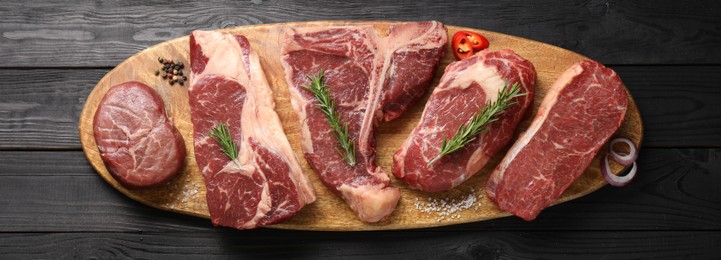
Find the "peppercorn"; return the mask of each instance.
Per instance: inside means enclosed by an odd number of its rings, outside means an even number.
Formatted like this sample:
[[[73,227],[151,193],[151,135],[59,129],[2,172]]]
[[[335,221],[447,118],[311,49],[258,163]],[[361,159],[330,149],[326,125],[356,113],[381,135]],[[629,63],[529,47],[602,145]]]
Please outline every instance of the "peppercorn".
[[[184,81],[181,77],[179,80],[178,78],[178,83],[181,85],[185,84],[184,83]]]
[[[159,57],[158,56],[158,60],[162,65],[165,61],[163,58]]]
[[[176,75],[177,76],[173,76],[172,79],[175,80],[173,81],[178,80],[178,76]]]
[[[184,76],[181,78],[185,81],[187,81],[187,78],[188,77]]]
[[[162,73],[162,75],[161,75],[163,79],[166,79],[167,77],[167,73]]]
[[[160,71],[158,70],[157,71],[156,69],[155,74],[157,77],[160,73]]]
[[[178,74],[178,70],[173,70],[173,74]]]

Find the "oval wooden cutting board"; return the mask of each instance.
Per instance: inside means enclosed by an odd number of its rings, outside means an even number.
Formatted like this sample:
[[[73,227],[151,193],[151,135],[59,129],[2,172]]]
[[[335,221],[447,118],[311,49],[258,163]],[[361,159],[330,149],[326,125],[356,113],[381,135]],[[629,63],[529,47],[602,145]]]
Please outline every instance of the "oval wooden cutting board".
[[[122,62],[99,81],[87,99],[81,114],[79,124],[80,139],[86,156],[101,177],[118,190],[133,199],[152,207],[188,215],[209,218],[205,195],[205,185],[194,158],[192,125],[189,114],[187,86],[171,85],[153,73],[160,66],[156,58],[161,57],[180,60],[189,65],[189,40],[187,36],[161,43],[142,51]],[[111,177],[102,161],[93,136],[93,117],[99,102],[111,86],[130,80],[140,81],[155,89],[163,97],[169,114],[182,134],[188,151],[183,172],[163,186],[141,190],[127,190]],[[498,163],[505,152],[500,152],[483,170],[457,188],[446,192],[433,194],[409,189],[403,182],[391,177],[393,186],[401,189],[401,199],[396,210],[386,222],[370,224],[360,222],[345,203],[324,186],[305,160],[300,160],[305,172],[311,179],[317,192],[317,200],[287,222],[272,226],[276,228],[314,230],[375,230],[421,228],[479,221],[508,216],[485,197],[484,188],[490,172]],[[269,82],[273,89],[277,112],[281,119],[285,132],[297,155],[301,158],[300,139],[296,118],[289,101],[289,95],[279,60],[281,36],[285,28],[296,26],[320,26],[372,24],[383,34],[393,22],[385,21],[351,22],[347,21],[320,21],[246,26],[219,30],[226,32],[245,35],[259,56]],[[537,70],[537,82],[533,115],[548,89],[558,76],[573,63],[587,58],[571,51],[534,41],[493,32],[447,25],[449,37],[459,30],[469,30],[481,33],[489,39],[491,50],[510,49],[532,62]],[[390,123],[382,123],[377,130],[377,158],[379,166],[390,173],[393,153],[397,150],[419,120],[428,94],[423,99],[412,107],[401,117]],[[599,155],[581,177],[557,200],[556,204],[580,197],[598,189],[606,184],[599,170]],[[628,136],[639,146],[642,138],[642,125],[638,108],[629,93],[628,110],[624,121],[616,136]],[[446,54],[440,63],[432,87],[436,85],[448,63],[455,61],[451,49],[447,46]],[[442,207],[443,203],[464,209],[450,214],[447,210],[435,211],[431,209]],[[531,116],[519,126],[519,132],[526,129],[530,122]],[[614,169],[619,172],[622,167],[615,165]],[[599,154],[605,154],[605,148]]]

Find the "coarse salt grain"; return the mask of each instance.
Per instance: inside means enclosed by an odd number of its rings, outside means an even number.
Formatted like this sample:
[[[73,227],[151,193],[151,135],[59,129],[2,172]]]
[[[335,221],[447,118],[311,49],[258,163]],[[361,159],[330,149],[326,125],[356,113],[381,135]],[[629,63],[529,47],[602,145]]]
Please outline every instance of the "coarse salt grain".
[[[416,197],[414,205],[417,210],[424,213],[429,217],[436,216],[436,222],[447,221],[461,218],[461,212],[472,207],[477,210],[481,206],[480,201],[478,204],[479,199],[483,197],[482,192],[476,194],[476,190],[472,188],[471,192],[459,198],[427,198],[425,202]]]

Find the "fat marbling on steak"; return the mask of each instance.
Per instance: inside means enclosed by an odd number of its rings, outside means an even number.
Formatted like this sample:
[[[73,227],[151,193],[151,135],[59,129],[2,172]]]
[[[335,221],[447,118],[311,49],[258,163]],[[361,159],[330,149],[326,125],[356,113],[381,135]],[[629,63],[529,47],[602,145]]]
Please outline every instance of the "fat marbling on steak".
[[[292,105],[298,117],[301,131],[302,145],[305,157],[324,183],[333,191],[344,199],[361,221],[376,222],[387,218],[395,208],[400,196],[399,190],[389,186],[389,177],[375,162],[375,126],[382,120],[390,121],[398,117],[416,100],[421,97],[432,80],[436,66],[443,54],[447,39],[447,32],[443,24],[436,22],[393,23],[388,30],[388,35],[381,36],[372,25],[290,28],[286,31],[282,49],[282,62],[291,94]],[[326,116],[317,107],[317,102],[311,92],[302,87],[310,83],[307,76],[316,74],[321,70],[325,70],[325,82],[335,103],[342,123],[347,123],[350,139],[355,143],[356,165],[350,167],[336,150],[339,143],[326,120]]]
[[[489,178],[486,189],[489,198],[497,204],[500,209],[510,212],[526,220],[533,220],[545,208],[558,198],[585,170],[603,145],[621,125],[627,108],[627,93],[618,75],[612,70],[595,61],[583,61],[574,64],[560,76],[551,87],[541,103],[537,114],[526,132],[519,137]]]
[[[189,101],[194,133],[195,158],[204,178],[207,190],[207,202],[212,222],[216,225],[247,229],[273,224],[293,216],[305,205],[315,201],[315,193],[307,176],[303,174],[300,164],[285,135],[275,108],[272,91],[265,77],[257,55],[251,48],[249,41],[243,36],[217,32],[195,31],[190,35],[191,85],[189,92]],[[221,152],[221,148],[209,135],[219,121],[228,125],[234,142],[239,146],[238,160],[231,160]]]
[[[463,60],[455,62],[446,67],[445,73],[426,104],[421,120],[394,156],[393,171],[396,177],[403,179],[410,187],[431,192],[438,192],[447,190],[457,186],[475,174],[500,150],[512,139],[516,127],[531,106],[535,89],[536,71],[531,63],[509,49],[495,52],[483,51]],[[445,156],[432,164],[427,164],[440,153],[443,140],[452,138],[460,126],[468,122],[470,118],[489,102],[495,102],[500,89],[519,83],[520,92],[527,95],[513,99],[517,104],[509,108],[472,141],[459,150]]]
[[[155,91],[143,83],[132,81],[111,87],[100,102],[96,111],[93,124],[94,136],[102,158],[111,175],[124,186],[128,188],[141,188],[159,185],[175,176],[182,168],[186,154],[184,142],[178,130],[173,126],[172,121],[167,115],[162,99]]]

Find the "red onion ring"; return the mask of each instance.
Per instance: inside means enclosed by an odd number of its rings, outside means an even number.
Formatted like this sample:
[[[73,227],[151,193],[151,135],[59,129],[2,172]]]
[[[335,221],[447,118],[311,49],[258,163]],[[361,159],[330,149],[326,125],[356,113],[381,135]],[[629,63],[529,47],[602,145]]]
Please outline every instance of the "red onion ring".
[[[627,166],[636,161],[638,154],[638,150],[634,143],[630,139],[621,137],[622,138],[616,138],[611,141],[609,145],[609,150],[613,160],[625,166]],[[629,154],[613,151],[613,145],[620,142],[626,143],[629,147]]]
[[[636,175],[637,170],[637,166],[635,161],[631,163],[631,168],[627,174],[622,176],[618,176],[611,171],[608,158],[610,156],[606,155],[603,160],[603,162],[601,165],[601,170],[603,174],[606,181],[611,185],[617,187],[622,187],[626,185],[632,181]]]

